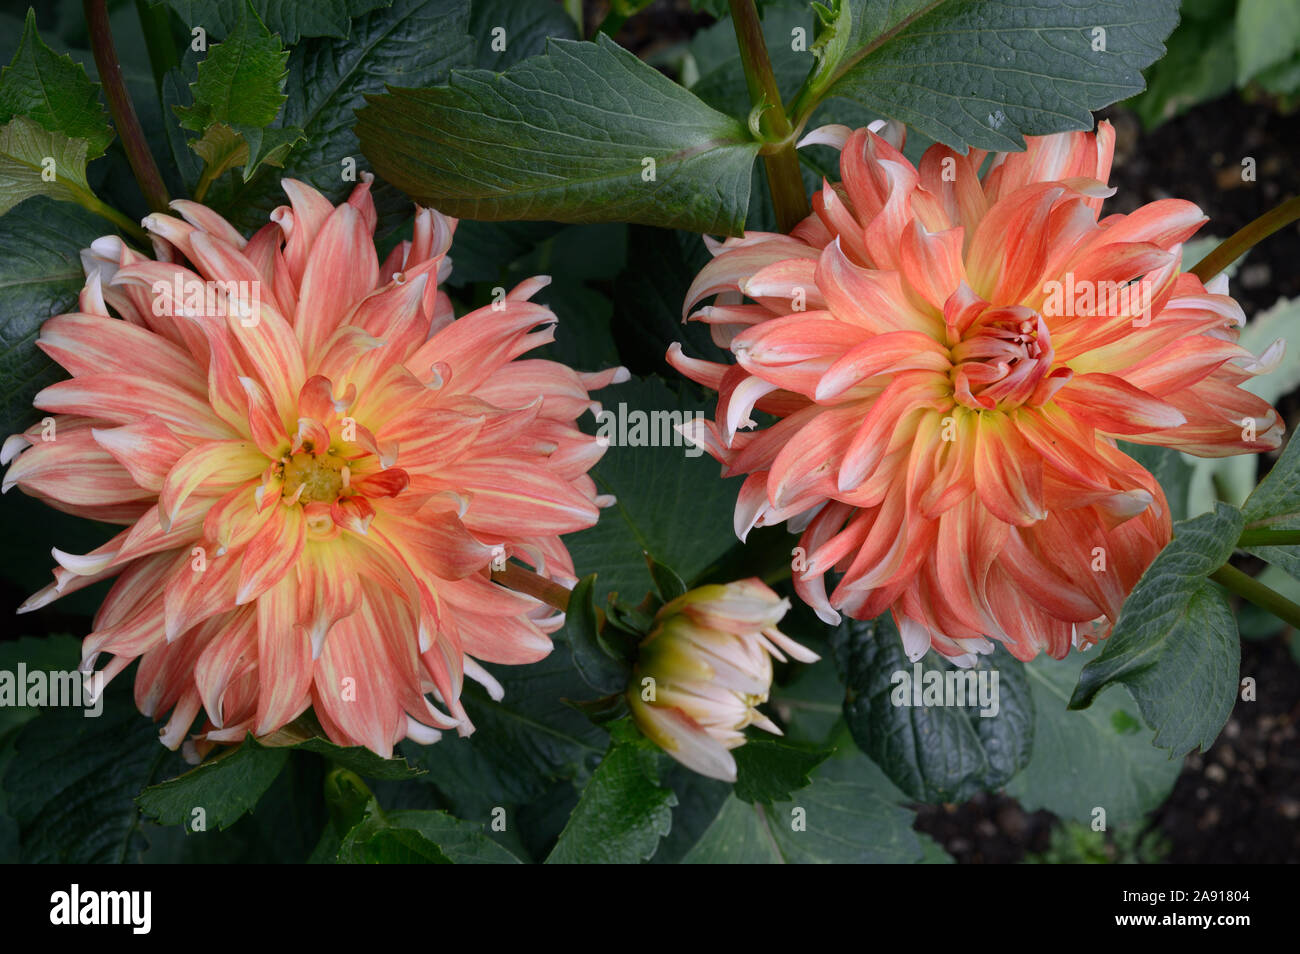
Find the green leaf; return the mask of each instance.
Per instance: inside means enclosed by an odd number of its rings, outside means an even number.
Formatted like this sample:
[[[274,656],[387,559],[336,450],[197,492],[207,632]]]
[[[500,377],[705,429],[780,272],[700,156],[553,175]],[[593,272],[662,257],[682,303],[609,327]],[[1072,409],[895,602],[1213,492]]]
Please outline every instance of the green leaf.
[[[1214,99],[1233,89],[1236,71],[1235,31],[1228,26],[1233,17],[1236,0],[1188,0],[1180,6],[1181,22],[1166,41],[1167,53],[1147,70],[1147,90],[1126,102],[1149,129],[1199,103]],[[1185,248],[1185,261],[1195,262],[1196,258]]]
[[[731,797],[732,785],[700,775],[671,760],[663,776],[664,784],[671,788],[677,797],[677,804],[672,811],[672,823],[668,834],[660,841],[658,849],[650,862],[656,864],[678,864],[713,822],[724,804]]]
[[[1268,69],[1286,61],[1300,48],[1300,6],[1292,2],[1279,3],[1274,0],[1239,0],[1236,11],[1236,30],[1237,86],[1244,86],[1249,80]]]
[[[214,179],[219,177],[231,169],[246,166],[249,159],[249,146],[246,139],[225,123],[212,123],[205,131],[202,137],[189,143],[190,147],[204,162],[207,175]]]
[[[654,854],[660,840],[670,830],[676,795],[659,783],[657,765],[660,756],[658,750],[644,743],[615,741],[583,789],[579,801],[546,863],[604,863],[625,864],[642,862]]]
[[[177,121],[164,121],[163,126],[169,156],[175,172],[185,187],[191,193],[201,174],[203,164],[196,152],[192,140]],[[175,108],[190,104],[192,100],[187,81],[187,74],[178,68],[173,68],[164,75],[161,90],[161,109],[169,120],[175,116]]]
[[[789,801],[794,792],[811,784],[810,773],[831,754],[831,750],[817,747],[763,739],[752,739],[733,751],[737,767],[737,778],[734,791],[735,797],[743,801],[769,803]]]
[[[1243,527],[1243,517],[1238,509],[1220,503],[1216,512],[1178,523],[1172,540],[1150,565],[1126,600],[1111,636],[1105,641],[1100,655],[1085,667],[1070,701],[1071,708],[1086,708],[1103,688],[1121,682],[1131,690],[1147,724],[1156,730],[1155,743],[1179,756],[1194,748],[1208,749],[1229,717],[1237,692],[1240,652],[1236,622],[1223,594],[1205,577],[1228,561]]]
[[[687,587],[678,574],[670,567],[647,555],[647,564],[656,590],[661,600],[669,602],[687,593]]]
[[[295,144],[305,139],[302,130],[295,128],[265,128],[241,125],[230,126],[223,123],[215,123],[208,127],[202,138],[190,143],[191,148],[204,160],[206,173],[214,181],[232,168],[242,167],[244,181],[250,179],[263,163],[280,167]]]
[[[1164,53],[1162,43],[1177,22],[1177,0],[1153,0],[1134,6],[1091,0],[908,0],[888,4],[855,0],[845,6],[852,14],[852,47],[827,75],[826,95],[847,97],[960,151],[969,146],[993,150],[1023,150],[1025,136],[1093,127],[1092,111],[1143,90],[1141,71]],[[1105,31],[1104,50],[1094,49],[1100,38],[1099,29]]]
[[[235,126],[237,132],[248,142],[250,155],[243,174],[246,181],[254,175],[262,164],[278,167],[282,167],[291,149],[306,138],[303,130],[295,127],[282,128],[276,127],[259,128],[242,126]]]
[[[444,812],[421,810],[390,811],[385,816],[390,829],[416,832],[433,844],[454,864],[517,864],[520,860],[484,833],[482,825],[460,820]]]
[[[567,646],[559,643],[546,659],[530,665],[492,668],[506,693],[499,703],[468,683],[462,699],[476,729],[467,739],[448,735],[434,745],[422,746],[408,741],[402,744],[402,751],[412,765],[429,771],[421,780],[436,787],[446,798],[452,811],[461,818],[487,820],[493,807],[529,804],[541,798],[557,781],[577,777],[604,751],[606,734],[563,700],[589,697],[590,691],[578,676]]]
[[[275,128],[301,129],[307,140],[292,148],[275,177],[262,173],[245,182],[211,189],[208,200],[239,228],[250,230],[265,225],[270,211],[287,201],[278,180],[290,176],[312,185],[336,203],[354,188],[364,164],[353,128],[352,112],[363,104],[365,94],[381,92],[386,85],[425,85],[443,81],[452,66],[468,65],[472,45],[466,34],[469,14],[463,0],[395,0],[390,7],[355,19],[347,40],[323,38],[302,41],[290,53],[285,91],[288,97]],[[381,214],[389,224],[399,214],[405,219],[412,212],[410,200],[391,187],[377,185],[372,191]],[[352,167],[357,167],[355,176],[345,177]]]
[[[41,195],[64,201],[82,204],[95,198],[86,181],[86,141],[69,139],[60,133],[50,131],[29,119],[18,115],[0,129],[0,216],[24,200]]]
[[[1033,704],[1021,663],[1001,649],[969,670],[958,670],[936,652],[915,663],[908,660],[892,617],[887,614],[870,621],[846,620],[831,633],[834,658],[845,685],[844,714],[856,743],[908,796],[923,802],[961,802],[980,791],[1001,786],[1029,761],[1034,742]]]
[[[90,81],[83,66],[75,62],[67,55],[59,55],[42,40],[37,31],[34,10],[29,8],[19,47],[11,63],[0,72],[0,123],[6,123],[18,116],[24,116],[52,133],[58,133],[70,140],[85,140],[85,159],[93,159],[103,155],[114,136],[99,96],[99,84]]]
[[[1137,822],[1166,799],[1183,765],[1152,745],[1153,733],[1136,724],[1136,706],[1124,691],[1102,694],[1087,710],[1069,710],[1066,703],[1084,665],[1092,655],[1074,652],[1060,661],[1044,656],[1024,665],[1033,694],[1035,713],[1035,743],[1030,763],[1009,782],[1006,789],[1028,811],[1046,809],[1065,819],[1091,823],[1095,807],[1105,808],[1108,826]]]
[[[783,863],[784,859],[772,835],[768,808],[762,805],[744,803],[733,795],[727,799],[706,832],[682,860],[687,864],[764,864]]]
[[[308,756],[291,756],[285,768],[259,800],[255,809],[221,832],[211,827],[205,832],[193,832],[181,825],[157,825],[145,820],[140,830],[150,844],[139,860],[147,864],[300,864],[306,861],[329,823],[320,797],[326,768],[321,760]]]
[[[1300,517],[1300,442],[1290,438],[1280,458],[1248,498],[1242,508],[1246,527],[1252,527],[1281,529],[1291,527]]]
[[[671,425],[711,414],[711,401],[695,398],[684,384],[670,387],[657,378],[622,383],[601,394],[609,416],[602,419],[612,445],[591,473],[601,493],[616,496],[616,505],[603,511],[596,526],[564,538],[580,575],[597,571],[597,602],[614,590],[633,603],[654,587],[643,553],[673,568],[689,584],[698,579],[721,555],[736,544],[732,516],[740,479],[719,480],[719,465],[696,448],[685,446]]]
[[[253,5],[260,19],[287,44],[294,45],[303,37],[332,37],[342,39],[348,37],[351,18],[389,6],[393,0],[254,0]],[[202,26],[211,39],[220,39],[237,29],[245,6],[244,0],[150,0],[155,6],[165,2],[175,10],[187,28]]]
[[[1269,92],[1282,97],[1291,97],[1300,91],[1300,53],[1290,59],[1267,69],[1253,79],[1260,87]]]
[[[386,95],[368,97],[369,105],[358,114],[357,130],[363,149],[378,173],[419,201],[464,218],[594,222],[627,221],[706,232],[741,233],[749,197],[751,167],[759,147],[742,122],[718,112],[601,34],[596,43],[551,40],[544,55],[530,58],[499,74],[478,70],[453,72],[449,86],[426,89],[395,89]]]
[[[373,834],[358,848],[349,848],[346,857],[347,861],[375,864],[452,864],[451,859],[435,844],[419,833],[408,829],[381,829]]]
[[[231,749],[184,774],[144,789],[135,800],[146,815],[165,825],[183,825],[189,830],[203,831],[205,827],[195,827],[200,817],[203,826],[225,829],[254,807],[282,770],[289,756],[289,749],[264,747],[249,737],[236,749]]]
[[[197,81],[190,86],[195,105],[176,109],[182,127],[201,132],[215,122],[256,127],[266,126],[274,121],[286,97],[283,91],[287,70],[286,65],[289,54],[261,21],[249,3],[245,3],[240,20],[225,40],[213,46],[198,67]]]
[[[383,811],[372,797],[365,807],[362,820],[346,833],[337,850],[337,861],[347,863],[419,863],[506,864],[518,863],[519,859],[486,835],[482,825],[458,819],[442,811],[416,810]]]
[[[0,432],[8,434],[20,431],[43,416],[31,407],[34,394],[65,375],[34,344],[40,325],[52,315],[75,309],[77,297],[85,281],[77,253],[105,232],[103,221],[83,208],[41,197],[29,200],[0,217]]]
[[[596,692],[604,694],[615,694],[626,688],[629,670],[625,662],[611,653],[601,637],[600,624],[594,600],[595,574],[591,574],[578,582],[571,592],[565,624],[565,631],[572,651],[574,664],[584,681]]]
[[[139,813],[133,798],[146,786],[185,767],[183,762],[159,743],[157,726],[135,709],[126,678],[109,685],[100,716],[87,718],[87,710],[70,707],[49,709],[23,727],[16,738],[16,752],[1,781],[6,791],[8,811],[20,831],[20,857],[23,862],[79,864],[118,863],[134,860],[145,846],[139,832]]]
[[[897,793],[864,757],[858,756],[843,769],[833,761],[826,763],[811,785],[785,801],[773,805],[747,804],[734,795],[726,801],[713,823],[687,855],[684,863],[911,863],[922,859],[922,848],[911,827],[914,815],[896,802]]]
[[[469,32],[476,42],[475,66],[499,72],[528,57],[543,53],[548,37],[578,40],[576,25],[559,3],[539,3],[534,0],[472,0]]]
[[[359,775],[374,779],[399,781],[422,776],[424,772],[408,763],[406,759],[398,757],[385,759],[363,746],[342,747],[320,737],[314,737],[292,745],[294,749],[313,753],[323,756],[332,764],[354,771]]]
[[[363,747],[341,747],[318,736],[307,736],[300,741],[294,741],[305,734],[297,722],[276,733],[271,744],[262,744],[251,738],[186,773],[145,790],[136,800],[145,814],[164,825],[182,825],[191,830],[194,809],[202,807],[207,827],[226,829],[255,806],[280,773],[292,751],[299,750],[324,756],[331,764],[371,778],[397,780],[414,778],[424,773],[413,768],[402,758],[385,759]]]
[[[80,641],[69,635],[57,635],[40,638],[26,637],[0,643],[0,681],[12,677],[15,690],[24,682],[20,675],[38,671],[49,672],[75,672],[80,661]],[[17,698],[5,700],[0,693],[0,740],[38,715],[40,707],[16,704]]]

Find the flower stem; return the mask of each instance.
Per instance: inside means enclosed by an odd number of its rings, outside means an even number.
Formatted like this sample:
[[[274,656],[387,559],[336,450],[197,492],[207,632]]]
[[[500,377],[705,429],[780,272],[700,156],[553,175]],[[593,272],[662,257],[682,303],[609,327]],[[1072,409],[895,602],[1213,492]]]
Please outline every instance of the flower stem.
[[[221,166],[205,162],[202,172],[193,192],[193,198],[195,202],[202,202],[209,188],[221,172]]]
[[[167,211],[169,197],[158,168],[150,151],[133,104],[127,91],[114,44],[105,0],[83,0],[83,9],[89,30],[93,54],[114,124],[137,182],[152,211]]]
[[[1209,578],[1257,606],[1271,613],[1296,628],[1300,630],[1300,606],[1269,587],[1232,566],[1226,564],[1209,575]]]
[[[492,570],[491,577],[494,582],[542,601],[562,612],[567,612],[570,593],[568,588],[515,563],[510,563],[502,570]]]
[[[1208,255],[1189,271],[1204,282],[1212,278],[1256,244],[1268,236],[1300,218],[1300,195],[1286,201],[1256,219],[1222,242]]]
[[[794,142],[794,131],[783,104],[763,35],[754,0],[729,0],[733,24],[740,48],[742,62],[752,104],[761,111],[758,122],[761,130],[775,148],[763,156],[766,176],[775,209],[778,230],[787,233],[812,212],[803,183]]]
[[[109,205],[90,193],[78,196],[78,204],[92,212],[111,222],[128,235],[139,242],[147,244],[148,236],[147,232],[117,209]]]
[[[1300,545],[1300,529],[1287,530],[1283,529],[1274,530],[1268,529],[1244,530],[1238,541],[1237,546],[1244,548],[1248,547]]]

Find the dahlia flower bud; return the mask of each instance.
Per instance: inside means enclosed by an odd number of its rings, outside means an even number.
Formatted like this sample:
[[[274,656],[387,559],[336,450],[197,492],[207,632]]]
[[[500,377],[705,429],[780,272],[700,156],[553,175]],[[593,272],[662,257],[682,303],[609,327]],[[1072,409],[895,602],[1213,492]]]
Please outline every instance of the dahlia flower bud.
[[[673,344],[667,358],[684,375],[720,393],[715,421],[692,422],[687,436],[724,464],[724,476],[746,475],[735,510],[735,533],[784,522],[800,539],[793,566],[795,591],[828,623],[892,612],[909,655],[915,660],[932,648],[965,665],[1000,642],[1023,661],[1044,651],[1056,657],[1108,635],[1130,590],[1172,535],[1168,504],[1157,480],[1117,444],[1118,439],[1212,457],[1275,449],[1284,429],[1276,410],[1240,385],[1278,364],[1281,341],[1258,357],[1237,343],[1244,316],[1221,275],[1207,284],[1183,269],[1182,246],[1208,219],[1192,202],[1165,198],[1126,214],[1100,215],[1112,161],[1115,132],[1105,121],[1095,130],[1029,138],[1025,152],[996,155],[932,145],[916,166],[902,153],[902,126],[824,127],[804,139],[841,149],[841,184],[827,183],[812,199],[813,213],[786,235],[756,232],[710,245],[714,255],[688,291],[685,312],[715,294],[717,300],[693,313],[735,357],[734,365],[695,360]],[[761,431],[747,433],[755,407],[779,420]]]
[[[654,628],[642,643],[628,698],[634,718],[643,733],[679,762],[704,775],[725,781],[736,781],[736,764],[729,750],[745,744],[743,729],[752,724],[780,736],[780,729],[755,707],[767,700],[772,678],[772,656],[785,662],[786,654],[804,663],[820,658],[776,629],[790,604],[757,579],[699,587],[664,605],[656,615]]]
[[[417,207],[412,235],[380,262],[373,239],[376,217],[368,176],[338,207],[303,182],[282,181],[289,200],[249,239],[204,205],[183,200],[145,219],[156,257],[145,257],[112,235],[82,253],[87,277],[77,311],[45,322],[37,344],[73,376],[38,393],[34,404],[53,419],[6,440],[0,462],[13,461],[3,481],[67,512],[126,527],[108,543],[84,556],[55,551],[55,581],[21,607],[32,610],[99,580],[117,577],[84,642],[82,669],[111,679],[138,658],[134,697],[141,711],[156,718],[170,712],[161,741],[176,749],[202,709],[208,720],[188,753],[275,732],[311,706],[330,740],[389,756],[398,740],[434,741],[442,730],[473,731],[460,699],[464,676],[481,681],[498,699],[502,688],[479,663],[521,664],[545,657],[564,618],[537,599],[493,583],[489,571],[516,557],[563,584],[577,577],[560,535],[594,525],[603,498],[587,473],[605,448],[573,423],[593,404],[588,392],[628,377],[622,368],[584,375],[548,360],[515,360],[553,339],[554,313],[529,300],[549,279],[530,278],[498,302],[457,318],[439,283],[449,272],[454,219]]]

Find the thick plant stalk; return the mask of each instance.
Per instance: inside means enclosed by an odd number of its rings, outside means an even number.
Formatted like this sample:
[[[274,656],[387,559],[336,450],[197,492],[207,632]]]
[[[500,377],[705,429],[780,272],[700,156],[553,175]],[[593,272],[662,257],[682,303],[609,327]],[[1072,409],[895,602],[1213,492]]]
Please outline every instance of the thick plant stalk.
[[[1238,541],[1238,547],[1287,546],[1300,545],[1300,530],[1274,529],[1255,529],[1243,531]]]
[[[158,212],[167,211],[169,201],[167,190],[150,150],[125,84],[112,36],[105,0],[83,0],[83,9],[89,30],[93,54],[114,124],[137,182],[151,210]]]
[[[1204,282],[1212,278],[1260,241],[1289,224],[1300,219],[1300,197],[1293,197],[1253,221],[1225,240],[1189,271]]]
[[[759,123],[761,129],[772,138],[774,149],[763,154],[766,177],[773,200],[779,231],[788,233],[811,212],[801,175],[794,140],[794,131],[785,110],[762,33],[761,26],[753,0],[729,0],[733,23],[739,44],[744,71],[752,103],[757,108],[762,107]]]
[[[1210,574],[1208,578],[1216,582],[1257,606],[1273,614],[1293,627],[1300,629],[1300,606],[1236,568],[1226,564]]]

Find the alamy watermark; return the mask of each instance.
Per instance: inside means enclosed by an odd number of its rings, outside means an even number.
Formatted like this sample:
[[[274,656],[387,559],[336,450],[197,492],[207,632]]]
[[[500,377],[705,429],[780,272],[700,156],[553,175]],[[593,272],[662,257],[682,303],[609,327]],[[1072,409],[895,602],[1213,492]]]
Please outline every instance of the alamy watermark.
[[[147,890],[117,891],[82,890],[79,884],[73,883],[68,891],[57,891],[51,894],[50,924],[65,926],[88,925],[130,925],[134,934],[149,934],[151,929],[151,892]]]
[[[1000,708],[999,695],[999,672],[994,669],[974,669],[924,670],[921,662],[916,662],[911,671],[897,670],[891,676],[892,689],[890,699],[895,707],[979,707],[979,715],[984,718],[996,717]]]
[[[156,317],[179,313],[193,316],[214,317],[236,316],[243,327],[256,327],[260,321],[261,311],[260,280],[200,280],[186,277],[177,271],[171,281],[160,279],[152,284],[153,297],[152,308]]]
[[[1044,283],[1043,292],[1047,297],[1041,310],[1045,317],[1095,316],[1100,317],[1132,316],[1133,327],[1146,327],[1152,320],[1151,310],[1154,296],[1151,282],[1144,279],[1127,283],[1110,281],[1075,280],[1073,273],[1067,271],[1064,281],[1051,280]]]
[[[597,429],[596,436],[607,441],[610,446],[645,447],[682,447],[686,457],[699,457],[704,449],[684,437],[681,430],[701,426],[705,416],[702,411],[660,410],[647,411],[639,409],[629,409],[626,403],[620,402],[616,411],[604,409],[596,413]]]
[[[84,716],[88,718],[97,717],[102,714],[104,681],[103,672],[87,674],[77,671],[28,669],[25,663],[19,661],[16,671],[0,670],[0,708],[19,707],[75,707],[84,709]]]

